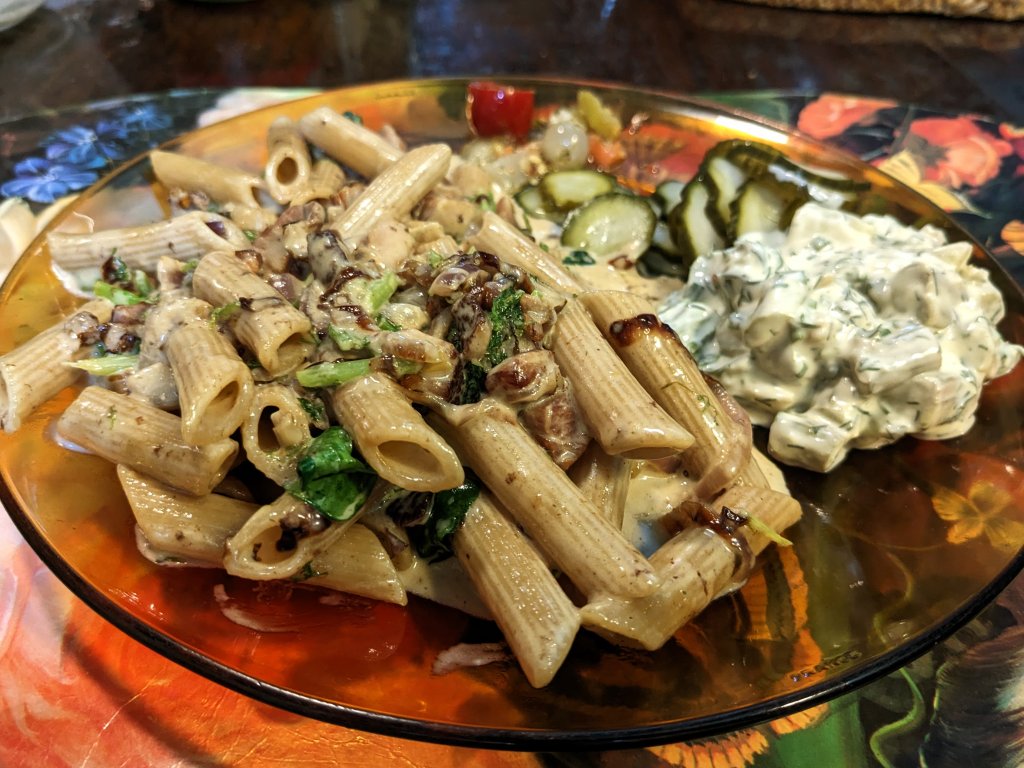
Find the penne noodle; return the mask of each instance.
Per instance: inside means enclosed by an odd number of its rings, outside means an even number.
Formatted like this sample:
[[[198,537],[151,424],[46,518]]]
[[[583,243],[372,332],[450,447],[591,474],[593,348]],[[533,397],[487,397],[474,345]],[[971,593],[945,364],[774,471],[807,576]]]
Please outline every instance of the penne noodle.
[[[165,344],[165,352],[175,380],[182,422],[182,437],[186,442],[196,445],[206,445],[230,436],[242,423],[249,409],[254,387],[251,371],[238,355],[231,343],[209,322],[197,319],[179,327],[170,334]]]
[[[280,117],[273,121],[267,134],[268,158],[264,173],[264,178],[267,190],[275,201],[282,204],[288,204],[308,184],[311,174],[311,157],[305,141],[296,124],[288,118]]]
[[[578,630],[580,621],[577,609],[563,591],[543,560],[517,526],[510,522],[487,493],[481,493],[453,538],[453,547],[461,565],[469,575],[517,658],[527,678],[534,687],[542,687],[549,683],[564,661]]]
[[[316,555],[303,570],[312,574],[304,583],[400,605],[407,605],[406,591],[399,578],[397,570],[375,534],[363,525],[356,523],[347,529],[343,535]]]
[[[320,515],[297,498],[284,492],[274,501],[257,509],[239,530],[226,543],[224,566],[229,574],[255,580],[272,580],[292,577],[339,540],[357,519],[357,514],[342,522],[334,522],[317,531],[298,537],[295,531],[314,527],[322,522]]]
[[[249,410],[242,425],[241,438],[246,457],[256,469],[279,485],[283,487],[297,479],[295,451],[309,441],[311,437],[308,418],[297,395],[291,388],[278,384],[266,384],[256,386]]]
[[[290,205],[303,205],[313,200],[333,198],[347,181],[344,170],[329,158],[320,158],[314,162],[305,186],[298,190],[290,201]]]
[[[596,441],[592,441],[583,455],[569,468],[569,477],[610,523],[621,530],[623,523],[630,476],[630,467],[629,462],[620,457],[607,454]]]
[[[350,435],[366,462],[385,480],[406,489],[416,491],[440,491],[456,487],[464,483],[464,472],[459,458],[440,436],[429,427],[396,383],[383,374],[372,373],[330,390],[330,404],[338,420]]]
[[[52,232],[47,235],[48,247],[54,264],[66,270],[98,268],[115,253],[129,267],[155,273],[160,259],[168,255],[180,261],[196,259],[211,251],[249,248],[250,242],[240,227],[229,219],[214,213],[194,211],[164,221],[133,227],[105,230],[92,233],[74,233]]]
[[[58,323],[0,357],[0,424],[7,433],[16,431],[34,410],[66,387],[80,380],[84,372],[68,365],[77,356],[83,345],[78,334],[73,330],[75,318],[81,317],[91,323],[93,318],[101,324],[110,320],[113,305],[105,299],[95,299],[79,307],[70,319]]]
[[[480,230],[468,240],[480,251],[489,252],[504,261],[525,270],[529,274],[538,276],[547,283],[566,294],[573,295],[581,290],[578,281],[568,273],[560,263],[517,229],[495,213],[489,211],[484,213]]]
[[[181,419],[136,399],[95,386],[88,386],[66,409],[57,424],[57,434],[63,439],[116,464],[122,464],[184,492],[197,496],[208,494],[223,478],[232,465],[239,447],[233,440],[225,439],[203,446],[190,445],[182,440]]]
[[[574,395],[590,431],[608,454],[630,459],[660,459],[678,454],[690,448],[694,442],[693,436],[663,411],[630,372],[608,344],[581,303],[572,298],[560,312],[555,328],[552,349],[560,369],[572,385]],[[595,371],[603,372],[600,377],[593,375]]]
[[[211,200],[223,205],[231,204],[249,207],[259,207],[257,191],[263,187],[263,181],[258,177],[242,170],[179,154],[155,149],[148,155],[157,180],[169,191],[178,190],[203,193]]]
[[[258,505],[221,495],[213,494],[198,497],[178,491],[124,465],[118,465],[117,472],[121,486],[127,497],[138,526],[142,532],[148,545],[162,554],[180,558],[190,564],[197,563],[220,566],[224,557],[226,541],[239,530],[257,509]]]
[[[400,219],[408,215],[415,205],[435,186],[445,177],[451,156],[450,147],[442,144],[432,144],[416,148],[406,153],[379,174],[332,225],[342,239],[353,245],[358,244],[377,224],[387,219]]]
[[[368,179],[373,179],[402,157],[404,153],[377,133],[327,107],[321,107],[301,118],[298,123],[300,131],[310,142],[344,165]]]
[[[682,626],[707,607],[710,602],[733,585],[737,562],[736,548],[717,533],[703,526],[692,526],[681,532],[660,547],[651,557],[651,563],[656,569],[662,583],[657,591],[646,597],[626,599],[616,596],[598,596],[581,609],[582,625],[615,641],[656,651]],[[758,520],[776,532],[781,532],[798,521],[801,515],[800,504],[790,496],[761,488],[733,487],[714,502],[716,511],[726,507],[740,514],[748,512],[757,516]],[[755,556],[769,544],[768,537],[745,526],[735,534],[743,538]]]
[[[449,413],[447,418],[432,416],[429,421],[441,434],[552,561],[587,595],[606,593],[631,596],[650,594],[657,588],[658,579],[649,563],[593,505],[520,425],[509,409],[486,403]]]
[[[697,496],[708,499],[728,485],[749,462],[746,443],[738,438],[736,426],[706,382],[693,357],[670,328],[659,321],[653,307],[641,296],[624,292],[601,291],[583,293],[579,299],[589,312],[611,346],[643,387],[667,413],[694,436],[695,442],[680,457],[684,471],[698,482]]]
[[[220,251],[210,253],[200,260],[193,275],[193,289],[196,296],[215,306],[223,306],[238,302],[242,309],[232,320],[232,329],[239,340],[255,354],[262,367],[273,376],[283,375],[295,369],[303,362],[311,346],[309,318],[290,304],[279,292],[250,270],[232,253]]]

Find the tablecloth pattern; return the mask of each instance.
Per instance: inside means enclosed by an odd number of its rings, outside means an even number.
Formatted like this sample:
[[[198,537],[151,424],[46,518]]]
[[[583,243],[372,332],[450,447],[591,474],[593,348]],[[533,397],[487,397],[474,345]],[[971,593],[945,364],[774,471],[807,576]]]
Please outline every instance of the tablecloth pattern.
[[[495,766],[558,766],[752,768],[831,766],[902,768],[976,765],[997,768],[1024,765],[1024,577],[1018,579],[974,621],[918,660],[879,681],[790,717],[703,741],[598,753],[512,753],[447,747],[363,733],[299,717],[250,700],[173,664],[115,629],[79,601],[44,567],[4,514],[0,516],[0,766],[107,768],[115,766]],[[1024,128],[975,115],[955,115],[878,99],[830,94],[756,92],[708,94],[711,99],[788,124],[858,155],[919,190],[948,211],[995,255],[1017,282],[1024,285]],[[55,202],[88,186],[125,160],[181,132],[262,105],[304,95],[304,91],[240,89],[229,91],[182,91],[120,99],[59,112],[29,116],[0,125],[0,276],[10,266],[2,261],[24,246],[39,215]],[[991,522],[973,513],[969,499],[949,516],[949,537],[992,536]],[[1024,448],[1019,448],[999,485],[1012,504],[1024,499]]]

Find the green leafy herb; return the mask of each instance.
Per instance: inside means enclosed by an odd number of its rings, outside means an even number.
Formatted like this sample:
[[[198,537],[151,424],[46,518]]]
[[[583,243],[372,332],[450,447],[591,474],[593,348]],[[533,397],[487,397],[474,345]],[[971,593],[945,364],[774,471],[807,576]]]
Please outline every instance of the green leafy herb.
[[[147,302],[147,297],[118,286],[99,280],[93,285],[93,292],[97,297],[104,298],[119,306],[132,305]]]
[[[328,517],[340,521],[346,520],[356,513],[367,499],[377,477],[370,468],[354,455],[351,438],[342,428],[334,426],[312,439],[303,450],[297,465],[299,480],[285,488],[288,492],[310,505]]]
[[[485,356],[486,362],[491,366],[497,365],[511,354],[517,337],[522,334],[525,323],[520,301],[525,294],[524,290],[513,288],[507,288],[494,300],[490,314],[492,332]]]
[[[485,193],[487,194],[482,194],[476,197],[475,202],[485,212],[496,212],[496,205],[492,193]]]
[[[325,406],[318,400],[314,400],[299,397],[299,402],[304,411],[309,417],[311,422],[315,424],[326,424],[327,420]]]
[[[469,404],[477,402],[481,399],[485,390],[485,383],[487,371],[475,363],[466,363],[462,369],[462,384],[457,404]]]
[[[301,386],[309,388],[320,388],[340,385],[369,372],[370,358],[322,363],[310,366],[297,372],[296,379]]]
[[[402,327],[392,321],[382,313],[378,313],[375,319],[376,325],[383,331],[388,331],[390,332],[402,330]]]
[[[792,546],[792,542],[784,537],[759,518],[748,511],[744,509],[733,509],[732,511],[744,518],[752,531],[759,534],[763,535],[778,546],[787,547]]]
[[[452,557],[451,538],[463,522],[470,507],[476,500],[480,492],[479,480],[467,474],[465,482],[458,487],[433,494],[433,498],[424,521],[418,524],[406,526],[406,530],[418,554],[432,563]]]
[[[597,261],[586,250],[576,249],[563,258],[563,264],[574,266],[583,266],[594,265]]]
[[[370,343],[370,336],[362,333],[329,325],[327,331],[328,335],[339,349],[344,352],[366,349]]]
[[[363,125],[363,119],[357,114],[351,111],[346,111],[343,113],[343,117],[359,125]]]
[[[290,577],[290,580],[296,582],[301,582],[321,576],[326,575],[325,572],[317,571],[313,565],[313,561],[311,560],[304,565],[301,569]]]
[[[217,325],[226,321],[237,313],[241,311],[241,306],[240,302],[236,301],[215,308],[211,313],[210,318],[211,324]]]
[[[91,375],[108,377],[135,368],[139,358],[138,354],[121,354],[107,355],[68,362],[68,365],[85,371]]]
[[[252,230],[248,229],[244,229],[243,233],[251,243],[258,237],[258,233]]]

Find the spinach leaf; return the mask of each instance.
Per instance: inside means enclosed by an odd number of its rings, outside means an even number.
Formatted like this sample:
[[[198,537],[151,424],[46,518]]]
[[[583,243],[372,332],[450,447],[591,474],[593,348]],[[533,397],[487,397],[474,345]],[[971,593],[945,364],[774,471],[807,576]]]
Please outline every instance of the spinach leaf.
[[[311,440],[304,449],[297,464],[299,480],[286,488],[288,492],[312,506],[326,516],[339,521],[346,520],[356,513],[367,499],[377,477],[371,469],[353,454],[352,440],[341,427],[331,427]]]
[[[451,545],[452,536],[462,524],[470,507],[476,500],[480,492],[479,480],[468,473],[465,482],[458,487],[432,494],[415,494],[419,496],[433,496],[432,500],[419,499],[417,504],[407,499],[403,506],[407,509],[412,506],[420,510],[415,524],[407,524],[406,529],[411,542],[420,556],[431,562],[436,562],[446,559],[454,554]]]

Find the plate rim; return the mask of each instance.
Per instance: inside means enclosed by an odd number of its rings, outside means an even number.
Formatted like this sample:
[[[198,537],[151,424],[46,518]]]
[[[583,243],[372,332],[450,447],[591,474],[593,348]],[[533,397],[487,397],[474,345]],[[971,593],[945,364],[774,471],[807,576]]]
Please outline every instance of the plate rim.
[[[842,696],[906,665],[955,633],[988,605],[1024,568],[1024,548],[1018,551],[994,579],[911,640],[837,676],[792,693],[706,715],[640,726],[601,730],[518,728],[499,728],[441,722],[391,714],[319,698],[270,683],[214,659],[178,641],[128,613],[76,571],[48,542],[13,494],[5,470],[0,477],[0,500],[19,532],[52,573],[94,612],[130,637],[182,667],[249,698],[311,719],[393,737],[417,739],[447,745],[505,750],[626,749],[714,736],[763,723]],[[854,154],[809,136],[788,125],[699,96],[619,82],[569,77],[500,75],[476,77],[407,78],[349,85],[269,105],[176,135],[152,149],[176,146],[195,134],[289,107],[300,108],[302,104],[365,91],[376,93],[376,99],[399,95],[399,91],[460,86],[482,78],[521,87],[540,86],[586,87],[630,93],[729,116],[797,138],[855,166],[871,167]],[[28,245],[0,286],[0,297],[7,292],[8,286],[30,254],[36,254],[49,232],[119,177],[146,162],[152,148],[127,159],[73,198]],[[1000,293],[1016,288],[1016,301],[1024,301],[1024,287],[1016,282],[997,258],[962,225],[913,188],[887,175],[902,195],[910,195],[973,246],[975,259],[982,257],[987,270],[997,276]]]

